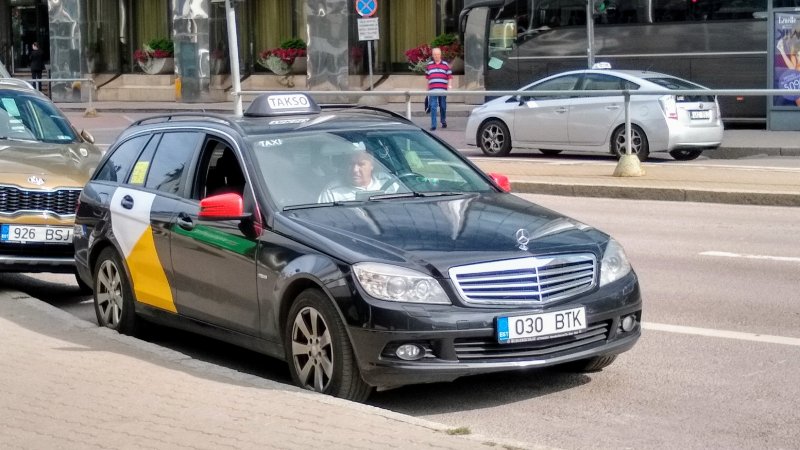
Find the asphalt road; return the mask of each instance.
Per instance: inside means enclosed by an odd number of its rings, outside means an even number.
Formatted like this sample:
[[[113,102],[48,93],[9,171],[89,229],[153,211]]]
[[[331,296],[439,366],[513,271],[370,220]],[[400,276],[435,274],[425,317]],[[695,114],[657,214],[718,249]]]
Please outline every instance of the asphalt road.
[[[800,370],[800,242],[796,208],[596,199],[527,195],[523,196],[604,230],[622,242],[641,280],[645,304],[643,337],[633,350],[621,356],[614,365],[599,373],[580,375],[543,370],[464,378],[451,383],[405,387],[375,394],[369,404],[459,427],[469,427],[473,432],[564,448],[796,448],[800,433],[800,412],[795,404],[800,392],[797,374]],[[198,358],[283,382],[290,382],[284,363],[194,335],[159,328],[147,339]],[[79,296],[69,275],[0,275],[0,284],[23,290],[87,320],[94,320],[91,301]]]

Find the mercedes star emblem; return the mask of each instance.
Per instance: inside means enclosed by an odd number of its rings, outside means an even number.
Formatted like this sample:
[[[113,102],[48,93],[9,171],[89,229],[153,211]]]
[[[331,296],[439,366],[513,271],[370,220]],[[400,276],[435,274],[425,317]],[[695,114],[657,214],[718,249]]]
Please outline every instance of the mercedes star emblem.
[[[525,229],[518,229],[515,235],[518,244],[519,244],[518,248],[523,251],[527,251],[528,249],[527,245],[530,241],[530,233]]]

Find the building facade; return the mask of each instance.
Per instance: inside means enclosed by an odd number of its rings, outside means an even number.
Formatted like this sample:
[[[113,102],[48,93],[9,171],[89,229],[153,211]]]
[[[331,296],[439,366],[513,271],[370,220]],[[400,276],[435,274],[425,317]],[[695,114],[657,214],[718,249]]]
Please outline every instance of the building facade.
[[[224,1],[210,0],[0,0],[0,58],[10,70],[23,75],[27,69],[32,42],[38,42],[49,58],[49,78],[79,78],[89,76],[143,73],[135,58],[135,52],[154,39],[169,39],[174,45],[174,74],[180,80],[181,98],[185,101],[203,101],[213,76],[229,73],[228,41]],[[352,75],[367,74],[367,42],[358,42],[356,0],[234,0],[237,21],[240,68],[243,76],[271,73],[258,63],[260,53],[278,47],[285,40],[298,38],[307,43],[307,88],[319,90],[344,90],[352,88]],[[406,50],[431,41],[439,34],[457,32],[457,20],[464,0],[376,0],[381,39],[374,42],[373,72],[379,75],[409,71],[405,56]],[[54,96],[65,90],[53,89]]]

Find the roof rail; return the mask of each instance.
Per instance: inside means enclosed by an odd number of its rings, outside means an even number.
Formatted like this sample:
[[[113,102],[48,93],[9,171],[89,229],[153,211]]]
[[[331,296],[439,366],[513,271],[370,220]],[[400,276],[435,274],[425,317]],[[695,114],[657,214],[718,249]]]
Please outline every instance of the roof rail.
[[[407,123],[414,123],[404,116],[396,112],[381,108],[367,105],[339,104],[324,104],[319,107],[324,110],[327,109],[331,109],[354,110],[359,109],[368,111],[377,112],[384,114],[391,117],[399,119]]]
[[[175,120],[195,118],[210,119],[215,121],[235,128],[240,129],[239,125],[233,120],[220,114],[200,112],[181,112],[177,113],[173,113],[157,115],[144,118],[133,122],[130,126],[136,126],[151,123],[159,123],[170,122]]]

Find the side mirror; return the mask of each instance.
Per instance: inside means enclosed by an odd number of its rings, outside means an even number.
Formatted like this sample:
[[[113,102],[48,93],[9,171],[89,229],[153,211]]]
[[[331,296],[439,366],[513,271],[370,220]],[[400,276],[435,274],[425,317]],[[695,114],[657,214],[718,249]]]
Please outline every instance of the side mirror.
[[[492,179],[495,184],[504,192],[511,192],[511,186],[508,177],[502,174],[493,172],[488,174]]]
[[[240,220],[249,217],[249,214],[244,214],[243,199],[239,194],[233,193],[228,193],[208,197],[201,200],[199,216],[200,220]]]
[[[85,141],[91,144],[94,144],[95,142],[93,135],[84,129],[85,130],[81,130],[80,135]]]

